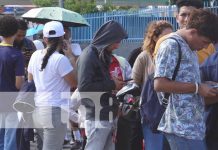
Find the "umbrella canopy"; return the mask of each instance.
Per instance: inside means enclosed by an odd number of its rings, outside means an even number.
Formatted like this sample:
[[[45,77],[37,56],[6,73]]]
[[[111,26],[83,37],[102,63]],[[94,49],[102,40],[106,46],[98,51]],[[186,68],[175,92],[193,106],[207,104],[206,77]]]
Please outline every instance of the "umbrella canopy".
[[[30,21],[44,24],[45,23],[52,20],[58,21],[62,22],[64,26],[71,26],[75,27],[82,26],[89,26],[89,25],[85,18],[81,16],[81,15],[77,13],[63,8],[57,7],[43,7],[39,8],[34,8],[30,10],[24,14],[23,13],[22,18],[27,19],[25,20]]]
[[[41,25],[37,25],[32,28],[29,28],[27,31],[26,36],[32,36],[39,33],[39,32],[43,30],[44,25],[40,24]]]

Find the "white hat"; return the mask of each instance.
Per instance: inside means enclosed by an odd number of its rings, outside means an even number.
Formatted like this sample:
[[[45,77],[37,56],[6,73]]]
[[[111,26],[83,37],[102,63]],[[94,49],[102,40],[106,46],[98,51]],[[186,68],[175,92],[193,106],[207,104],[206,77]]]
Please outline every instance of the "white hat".
[[[50,38],[51,37],[60,37],[64,35],[65,34],[63,26],[61,22],[55,21],[49,21],[51,22],[47,22],[44,26],[43,31],[43,36],[46,37]]]

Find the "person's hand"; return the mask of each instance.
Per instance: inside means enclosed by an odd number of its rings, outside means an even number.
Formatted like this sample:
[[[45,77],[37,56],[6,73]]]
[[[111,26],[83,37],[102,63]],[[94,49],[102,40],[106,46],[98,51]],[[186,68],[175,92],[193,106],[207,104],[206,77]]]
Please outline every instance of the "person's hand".
[[[113,78],[113,79],[115,83],[116,87],[115,86],[115,90],[117,90],[117,91],[121,89],[125,83],[125,82],[118,78],[114,77]]]
[[[210,87],[206,84],[200,84],[199,86],[198,93],[202,96],[206,98],[213,97],[217,95],[218,93],[218,89],[216,88]]]
[[[63,42],[63,51],[66,57],[67,56],[69,58],[74,57],[74,54],[73,56],[71,45],[69,41],[65,40]]]

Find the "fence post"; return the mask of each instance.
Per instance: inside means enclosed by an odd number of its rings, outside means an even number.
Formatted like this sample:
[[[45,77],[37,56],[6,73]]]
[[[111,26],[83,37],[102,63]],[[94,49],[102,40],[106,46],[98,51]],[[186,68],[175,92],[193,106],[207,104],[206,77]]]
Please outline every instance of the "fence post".
[[[104,13],[104,23],[106,23],[107,19],[107,15],[105,11]]]

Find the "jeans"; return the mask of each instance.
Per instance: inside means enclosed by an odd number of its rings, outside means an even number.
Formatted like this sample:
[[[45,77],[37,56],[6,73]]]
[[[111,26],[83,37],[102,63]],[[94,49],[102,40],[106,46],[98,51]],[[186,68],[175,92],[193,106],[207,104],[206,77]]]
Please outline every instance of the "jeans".
[[[165,133],[165,135],[169,143],[172,150],[207,150],[206,145],[204,140],[197,140],[187,139],[183,137],[179,137],[179,136],[173,134],[169,134]]]
[[[85,148],[85,150],[113,150],[115,149],[115,145],[112,141],[113,125],[113,123],[109,123],[108,121],[101,121],[104,127],[102,128],[97,128],[95,122],[95,121],[86,120],[85,123],[85,130],[87,138],[87,142]]]
[[[18,125],[19,124],[18,121],[17,113],[13,112],[3,112],[1,113],[0,114],[0,150],[17,150],[16,137],[16,133]]]
[[[170,150],[169,144],[168,144],[167,140],[163,134],[164,133],[153,133],[150,128],[145,124],[147,123],[143,123],[143,130],[144,140],[145,146],[145,150]],[[174,150],[173,148],[172,150]]]
[[[39,134],[43,142],[42,146],[43,147],[39,149],[46,150],[60,150],[62,149],[62,145],[64,141],[64,139],[67,129],[67,124],[62,122],[63,111],[61,111],[61,108],[57,107],[37,107],[34,112],[33,115],[34,124],[37,129],[36,129],[38,134]]]

